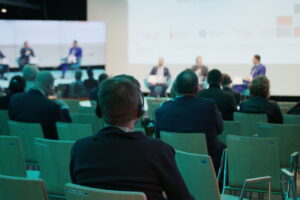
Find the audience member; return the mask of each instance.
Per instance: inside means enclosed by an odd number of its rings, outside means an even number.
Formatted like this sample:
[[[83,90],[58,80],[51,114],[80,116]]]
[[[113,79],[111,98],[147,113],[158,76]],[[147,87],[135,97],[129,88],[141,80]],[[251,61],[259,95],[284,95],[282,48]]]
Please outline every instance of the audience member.
[[[72,122],[69,114],[68,107],[64,102],[59,100],[53,101],[49,100],[47,97],[53,90],[54,82],[54,78],[51,73],[46,71],[41,71],[37,76],[35,82],[35,86],[27,92],[23,93],[15,94],[11,99],[8,110],[9,118],[15,121],[35,123],[40,123],[42,127],[44,133],[44,137],[48,139],[58,139],[56,127],[56,122],[60,121],[63,122]]]
[[[87,68],[87,71],[88,79],[84,80],[83,82],[86,92],[87,95],[90,95],[91,91],[92,91],[98,87],[98,83],[97,80],[94,79],[94,77],[93,70],[91,68]]]
[[[143,113],[143,102],[140,89],[132,82],[126,78],[111,78],[104,81],[101,85],[99,91],[99,105],[102,112],[103,119],[106,125],[98,134],[77,141],[72,148],[70,168],[71,178],[73,183],[90,187],[106,189],[144,192],[149,200],[163,200],[163,192],[165,192],[168,198],[174,200],[188,200],[193,199],[188,190],[184,182],[176,165],[174,151],[170,146],[161,141],[147,137],[144,133],[134,131],[134,124]]]
[[[82,72],[79,70],[78,69],[75,73],[75,82],[72,83],[68,86],[67,91],[68,97],[73,98],[82,98],[86,96],[85,88],[84,87],[83,83],[81,79],[82,79]]]
[[[229,93],[225,91],[221,90],[222,76],[221,72],[217,69],[213,69],[208,73],[208,77],[207,80],[209,85],[209,89],[205,89],[199,92],[198,96],[201,97],[207,98],[214,99],[216,103],[218,108],[222,114],[223,120],[233,120],[233,113],[238,110],[237,109],[237,105],[233,96]]]
[[[155,82],[149,82],[149,80],[148,79],[149,84],[150,94],[150,96],[155,97],[166,97],[166,91],[168,87],[169,82],[171,78],[171,75],[168,68],[166,67],[164,62],[164,58],[160,57],[162,58],[159,58],[158,65],[153,67],[150,73],[150,76],[156,77],[155,80],[156,78]]]
[[[253,80],[250,88],[250,92],[251,98],[247,100],[242,102],[240,105],[240,112],[249,113],[263,113],[267,114],[269,124],[270,123],[283,123],[283,119],[282,114],[279,107],[276,102],[273,102],[268,100],[270,89],[270,83],[267,77],[265,76],[258,76]]]
[[[231,94],[234,98],[237,104],[239,105],[241,100],[241,94],[233,89],[232,88],[232,84],[231,86],[232,82],[231,77],[227,74],[223,74],[222,77],[222,84],[223,90]]]
[[[92,100],[97,101],[97,97],[99,88],[101,83],[108,78],[108,75],[105,73],[103,73],[99,75],[97,84],[97,88],[93,90],[90,94],[90,100]]]
[[[28,64],[24,66],[23,71],[23,76],[26,82],[26,86],[25,90],[26,92],[30,90],[30,89],[34,87],[34,82],[36,77],[39,72],[39,70],[37,66],[35,65],[30,65]]]
[[[11,98],[14,94],[24,92],[26,83],[25,82],[24,78],[21,76],[17,75],[13,77],[12,77],[9,84],[7,95],[5,96],[0,97],[0,109],[4,109],[7,110],[8,108],[9,103]]]
[[[218,140],[218,135],[222,133],[223,129],[223,121],[221,115],[216,106],[213,100],[197,97],[198,89],[198,76],[191,70],[185,70],[178,75],[174,84],[174,89],[176,93],[176,97],[175,99],[164,104],[156,110],[156,137],[160,137],[160,131],[185,132],[204,133],[206,137],[209,155],[211,155],[216,171],[219,167],[222,153],[225,145]]]

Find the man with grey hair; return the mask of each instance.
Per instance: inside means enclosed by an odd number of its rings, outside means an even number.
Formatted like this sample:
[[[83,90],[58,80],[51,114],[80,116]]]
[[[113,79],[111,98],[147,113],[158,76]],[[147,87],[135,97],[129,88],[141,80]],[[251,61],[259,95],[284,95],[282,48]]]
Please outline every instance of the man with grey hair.
[[[193,200],[184,182],[176,165],[174,149],[162,141],[148,137],[144,133],[134,130],[134,124],[143,114],[143,97],[135,79],[130,80],[128,76],[121,76],[108,79],[101,83],[98,95],[99,108],[102,113],[102,118],[105,123],[105,127],[96,134],[92,136],[78,140],[74,145],[71,152],[70,172],[71,178],[73,183],[90,187],[114,190],[144,192],[149,200],[162,200],[164,191],[168,199],[177,200]]]
[[[33,123],[40,123],[42,127],[45,138],[50,139],[58,139],[56,127],[56,122],[60,121],[63,122],[72,122],[69,114],[68,107],[64,102],[60,100],[52,101],[48,99],[48,95],[52,93],[54,85],[54,78],[52,74],[46,71],[41,71],[37,76],[35,82],[34,87],[27,92],[14,95],[9,104],[8,112],[10,120]]]
[[[34,82],[36,77],[39,72],[39,70],[37,66],[35,65],[31,65],[27,64],[29,65],[25,65],[23,69],[23,78],[25,79],[26,83],[25,91],[27,92],[28,91],[32,88],[34,87]]]

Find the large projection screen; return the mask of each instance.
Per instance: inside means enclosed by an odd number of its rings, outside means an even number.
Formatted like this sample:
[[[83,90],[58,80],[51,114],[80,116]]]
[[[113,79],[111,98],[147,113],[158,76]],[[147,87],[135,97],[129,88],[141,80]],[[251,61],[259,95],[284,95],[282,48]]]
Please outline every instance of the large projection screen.
[[[103,22],[90,21],[92,22],[78,21],[50,21],[28,20],[0,20],[0,25],[1,29],[0,34],[0,49],[2,52],[9,60],[10,67],[13,68],[18,66],[16,61],[20,56],[20,49],[22,48],[24,41],[28,41],[35,54],[38,59],[38,63],[39,67],[56,67],[61,63],[61,59],[67,56],[72,44],[73,40],[77,40],[79,45],[83,51],[82,61],[81,65],[84,66],[105,65],[106,61],[106,24]]]

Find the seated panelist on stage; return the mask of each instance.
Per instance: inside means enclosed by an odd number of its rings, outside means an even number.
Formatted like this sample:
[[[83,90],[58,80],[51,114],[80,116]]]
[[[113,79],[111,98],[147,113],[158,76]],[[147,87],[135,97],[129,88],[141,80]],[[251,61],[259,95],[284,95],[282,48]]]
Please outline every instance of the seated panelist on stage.
[[[267,74],[266,73],[266,66],[261,63],[261,59],[260,55],[257,54],[253,56],[252,61],[254,65],[251,70],[251,74],[250,75],[246,80],[250,82],[252,82],[252,80],[259,76]]]
[[[78,41],[76,40],[74,40],[70,49],[67,57],[63,59],[61,59],[65,62],[58,67],[62,70],[62,73],[61,78],[64,78],[65,76],[66,71],[69,69],[76,69],[80,68],[82,57],[82,48],[78,46]]]
[[[197,56],[199,57],[196,57],[196,64],[192,66],[191,70],[192,69],[198,76],[199,80],[199,82],[203,82],[206,78],[208,74],[208,67],[203,64],[203,60],[201,56]]]
[[[171,75],[168,68],[166,67],[164,62],[164,58],[160,57],[158,61],[158,65],[153,67],[148,78],[148,82],[150,91],[150,96],[155,97],[166,97],[166,91],[170,83],[171,79]]]
[[[21,49],[20,52],[19,64],[21,69],[23,69],[23,67],[27,64],[37,64],[33,59],[35,56],[33,49],[29,46],[29,42],[25,40],[24,45]]]
[[[190,194],[184,181],[177,167],[175,159],[175,152],[173,148],[167,144],[159,140],[147,136],[142,132],[134,130],[135,122],[143,115],[144,109],[143,96],[138,86],[139,84],[135,78],[133,82],[124,75],[105,80],[101,83],[98,95],[98,106],[101,111],[103,120],[105,125],[98,133],[92,136],[80,139],[73,145],[71,153],[70,170],[71,179],[73,183],[81,185],[95,188],[125,191],[131,191],[144,192],[148,200],[163,200],[164,192],[169,200],[190,200],[194,199]]]
[[[15,94],[11,99],[9,105],[8,112],[10,120],[33,123],[37,123],[41,124],[45,139],[58,139],[56,127],[56,122],[71,122],[68,107],[66,103],[60,100],[55,100],[53,101],[48,99],[48,95],[52,93],[54,89],[54,78],[51,73],[46,71],[41,71],[37,76],[35,80],[35,86],[27,92]]]

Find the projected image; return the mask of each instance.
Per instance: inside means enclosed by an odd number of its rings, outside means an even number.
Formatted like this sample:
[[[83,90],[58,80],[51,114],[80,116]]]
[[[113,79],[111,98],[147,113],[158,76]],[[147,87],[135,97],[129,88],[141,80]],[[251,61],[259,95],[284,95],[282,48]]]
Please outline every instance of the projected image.
[[[5,20],[0,20],[0,25],[1,29],[0,34],[0,56],[1,64],[7,64],[12,68],[23,67],[26,63],[36,64],[40,67],[57,67],[63,63],[67,62],[72,63],[78,63],[82,66],[105,65],[106,31],[105,22],[92,22],[70,21],[39,21]]]
[[[257,53],[263,56],[266,63],[274,63],[293,64],[300,63],[300,0],[254,0],[250,1],[230,0],[156,0],[148,1],[130,0],[128,5],[129,33],[129,63],[136,64],[150,64],[160,56],[164,56],[170,63],[177,64],[183,64],[190,63],[198,55],[202,55],[208,63],[237,64],[246,64],[250,62],[249,57]]]

